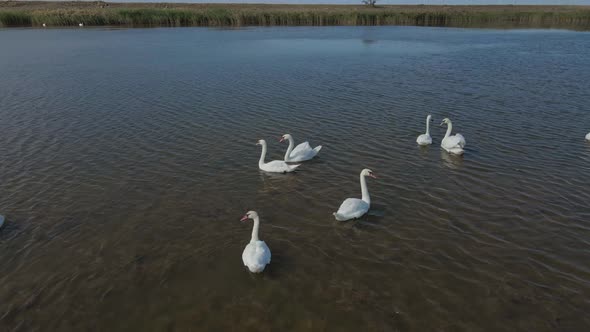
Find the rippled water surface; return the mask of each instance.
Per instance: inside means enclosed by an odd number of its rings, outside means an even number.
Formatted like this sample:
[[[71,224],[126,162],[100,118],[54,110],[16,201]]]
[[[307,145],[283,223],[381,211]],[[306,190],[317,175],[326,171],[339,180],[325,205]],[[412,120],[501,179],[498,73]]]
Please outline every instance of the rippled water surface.
[[[0,211],[8,220],[0,235],[0,331],[17,331],[206,331],[582,331],[590,329],[590,146],[583,138],[590,130],[590,33],[544,30],[484,30],[400,27],[200,29],[0,29]],[[283,133],[324,146],[318,158],[301,166],[295,174],[270,176],[257,170],[260,148],[253,144],[262,137],[269,142],[269,159],[280,159],[287,146],[277,140]],[[272,248],[272,264],[260,275],[250,274],[242,264],[241,253],[250,238],[251,224],[238,221],[248,208],[261,213],[261,237]],[[350,222],[336,222],[331,214],[345,197],[360,197],[358,173],[369,166],[380,178],[367,181],[373,202],[369,216]],[[464,157],[452,157],[439,149],[444,130],[436,125],[449,116],[468,142]],[[429,113],[434,116],[433,146],[419,149],[415,143]]]

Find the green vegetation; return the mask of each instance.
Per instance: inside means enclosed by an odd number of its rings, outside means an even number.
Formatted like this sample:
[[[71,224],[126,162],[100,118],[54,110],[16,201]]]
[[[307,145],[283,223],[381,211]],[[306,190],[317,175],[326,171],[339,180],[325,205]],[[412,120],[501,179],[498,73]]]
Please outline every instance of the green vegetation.
[[[299,25],[313,26],[330,25],[393,25],[510,27],[553,27],[585,30],[590,29],[590,7],[586,6],[379,6],[375,7],[363,6],[291,5],[255,5],[157,4],[108,3],[102,2],[9,2],[0,2],[0,27],[31,26],[74,26],[81,22],[88,26],[241,26],[249,25],[256,26]]]

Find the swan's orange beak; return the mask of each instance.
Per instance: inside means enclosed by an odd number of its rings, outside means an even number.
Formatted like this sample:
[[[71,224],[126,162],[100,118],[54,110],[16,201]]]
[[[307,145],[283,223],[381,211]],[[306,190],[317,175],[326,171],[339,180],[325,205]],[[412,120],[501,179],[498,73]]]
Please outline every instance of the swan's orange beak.
[[[242,222],[243,222],[249,219],[248,215],[244,215],[240,220]]]
[[[281,137],[279,141],[279,142],[283,142],[285,140],[284,137]]]
[[[377,176],[372,173],[370,173],[369,176],[375,179],[377,179]]]

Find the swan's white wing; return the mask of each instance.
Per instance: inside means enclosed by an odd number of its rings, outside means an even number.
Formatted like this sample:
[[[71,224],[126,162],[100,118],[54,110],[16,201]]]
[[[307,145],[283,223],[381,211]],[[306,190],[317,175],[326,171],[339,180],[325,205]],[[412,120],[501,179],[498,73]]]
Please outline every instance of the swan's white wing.
[[[283,161],[278,160],[274,160],[269,162],[262,165],[261,169],[268,172],[274,172],[278,173],[291,172],[295,170],[299,165],[290,165]]]
[[[460,145],[462,136],[458,136],[454,135],[446,138],[441,142],[442,147],[446,149],[461,148],[461,146]]]
[[[337,220],[341,221],[358,218],[367,213],[369,209],[369,205],[364,201],[360,199],[354,198],[346,198],[341,205],[336,213],[334,214]]]
[[[243,252],[242,257],[244,265],[248,267],[251,272],[255,273],[262,272],[267,264],[269,264],[271,259],[271,255],[270,250],[266,244],[262,241],[255,241],[257,242],[252,242],[247,245]]]
[[[242,254],[243,264],[246,266],[248,266],[250,262],[250,257],[252,256],[252,252],[254,249],[252,243],[249,243],[245,248]]]
[[[458,133],[454,136],[459,138],[459,146],[462,148],[464,148],[466,144],[466,141],[464,137],[459,133]]]
[[[270,263],[271,259],[271,253],[269,248],[265,242],[263,241],[258,241],[256,247],[256,253],[259,258],[259,261],[265,265]]]
[[[308,142],[303,142],[296,146],[292,151],[290,156],[293,158],[299,156],[305,156],[311,152],[313,150]]]
[[[299,162],[306,161],[312,159],[318,154],[322,147],[321,145],[318,146],[312,149],[311,148],[307,142],[303,143],[306,144],[309,149],[305,151],[301,150],[299,151],[303,151],[303,152],[295,154],[293,151],[290,156],[288,161],[291,162]]]
[[[430,135],[426,134],[419,135],[416,141],[419,145],[428,145],[432,143],[432,139]]]

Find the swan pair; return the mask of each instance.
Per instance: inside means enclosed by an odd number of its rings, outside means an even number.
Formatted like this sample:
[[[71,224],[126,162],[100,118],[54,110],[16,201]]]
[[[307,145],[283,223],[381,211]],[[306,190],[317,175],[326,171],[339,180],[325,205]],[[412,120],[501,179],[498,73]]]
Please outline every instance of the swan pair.
[[[441,147],[446,151],[452,154],[461,155],[464,153],[464,148],[466,144],[465,138],[460,134],[451,135],[452,129],[452,121],[448,118],[444,118],[440,125],[447,124],[447,130],[445,135],[441,143]],[[432,120],[432,116],[428,115],[426,119],[426,133],[419,136],[416,141],[419,145],[423,146],[432,144],[432,139],[430,135],[430,123]]]
[[[260,217],[256,211],[249,211],[239,220],[243,222],[249,220],[253,220],[253,227],[250,241],[246,246],[242,254],[243,264],[253,273],[261,273],[271,261],[271,251],[265,242],[259,239]],[[368,176],[373,178],[377,178],[370,169],[363,169],[360,176],[361,191],[362,195],[361,199],[355,198],[348,198],[342,203],[337,212],[332,213],[338,221],[342,221],[359,218],[368,212],[370,205],[370,197],[365,178]]]
[[[309,143],[307,142],[302,143],[294,147],[294,140],[290,134],[285,134],[280,138],[280,142],[287,140],[289,141],[289,146],[287,150],[283,161],[279,160],[274,160],[269,162],[265,162],[265,158],[267,150],[267,144],[265,140],[258,140],[257,145],[262,145],[262,152],[259,161],[259,168],[264,171],[274,173],[286,173],[293,172],[301,164],[291,165],[287,162],[300,162],[309,160],[313,158],[318,154],[322,147],[321,145],[312,149]]]

